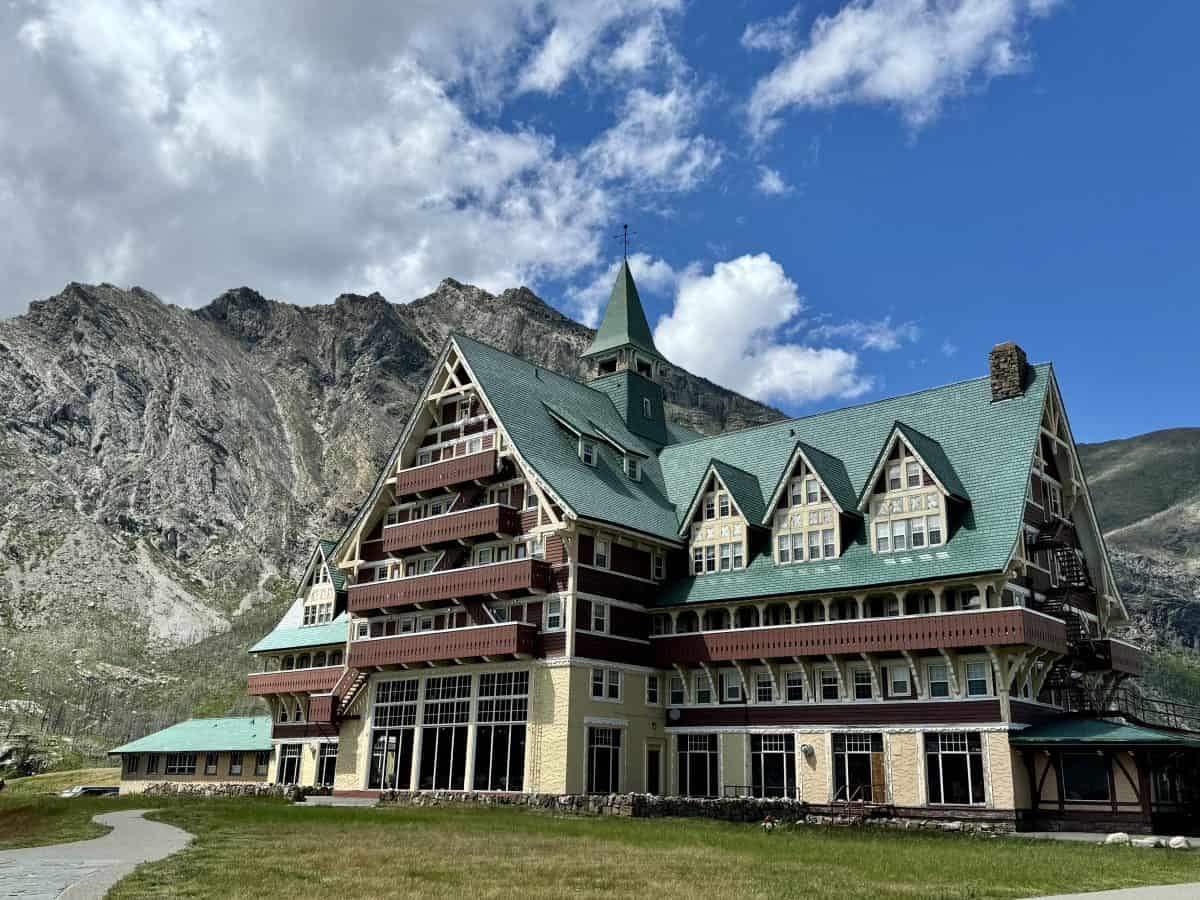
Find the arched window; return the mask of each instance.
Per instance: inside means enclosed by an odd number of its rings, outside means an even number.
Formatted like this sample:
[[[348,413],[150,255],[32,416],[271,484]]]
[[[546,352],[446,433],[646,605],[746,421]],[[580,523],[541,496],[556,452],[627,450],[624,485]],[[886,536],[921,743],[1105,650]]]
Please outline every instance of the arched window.
[[[306,653],[300,655],[297,660],[296,665],[296,669],[302,669],[310,667],[310,655]]]
[[[328,662],[329,666],[337,666],[342,665],[343,659],[343,651],[339,650],[330,652]]]
[[[282,670],[286,671],[291,670],[295,667],[294,658],[290,655],[283,657],[282,664]]]
[[[319,651],[314,655],[313,666],[316,667],[324,667],[326,664],[326,653],[323,651]]]

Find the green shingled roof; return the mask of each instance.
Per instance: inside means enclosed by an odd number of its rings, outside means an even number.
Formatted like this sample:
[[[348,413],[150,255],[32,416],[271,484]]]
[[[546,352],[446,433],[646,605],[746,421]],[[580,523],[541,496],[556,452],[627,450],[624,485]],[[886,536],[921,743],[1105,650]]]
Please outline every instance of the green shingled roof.
[[[615,407],[622,416],[630,430],[659,447],[673,442],[665,420],[664,397],[662,387],[639,373],[631,370],[623,370],[591,380],[588,386],[609,396]],[[650,400],[650,417],[645,416],[643,400]]]
[[[898,420],[895,427],[901,433],[911,446],[930,467],[934,476],[938,479],[951,495],[961,500],[968,500],[969,496],[940,443],[939,442]]]
[[[847,474],[845,466],[840,460],[803,441],[797,441],[794,454],[803,454],[833,499],[845,514],[856,514],[857,496]],[[774,489],[767,498],[768,504],[791,475],[795,466],[795,460],[791,460],[781,471]],[[765,509],[764,519],[769,511]]]
[[[1034,747],[1051,746],[1125,746],[1200,747],[1200,734],[1176,731],[1127,722],[1118,718],[1079,718],[1063,717],[1010,734],[1009,742],[1013,745]]]
[[[111,754],[153,752],[163,753],[182,752],[257,751],[271,749],[272,722],[269,716],[190,719],[109,750]]]
[[[341,591],[345,590],[346,584],[346,578],[343,572],[335,566],[328,564],[326,569],[329,573],[330,579],[336,591]],[[327,560],[332,558],[337,545],[336,541],[322,540],[319,542],[322,553]]]
[[[660,605],[857,588],[1003,570],[1020,531],[1027,478],[1039,430],[1043,401],[1052,370],[1048,364],[1032,367],[1025,395],[997,403],[991,402],[989,378],[981,378],[854,407],[743,430],[665,448],[659,455],[667,495],[677,500],[682,515],[712,457],[732,461],[758,479],[759,483],[776,485],[799,440],[841,461],[857,497],[898,421],[937,441],[964,494],[972,499],[969,507],[954,511],[945,545],[906,553],[872,554],[863,524],[838,559],[777,566],[765,541],[752,548],[746,571],[688,577],[666,584],[657,601]]]
[[[248,649],[250,653],[254,653],[328,645],[343,644],[347,641],[348,623],[348,614],[343,612],[331,622],[322,625],[302,626],[286,626],[287,616],[274,629],[258,642]]]
[[[600,326],[591,345],[585,353],[584,358],[615,350],[621,347],[633,346],[658,359],[662,359],[654,343],[650,328],[626,259],[620,267]]]
[[[752,526],[759,526],[765,515],[765,504],[757,478],[745,470],[719,459],[712,459],[712,466],[730,492],[739,510]]]

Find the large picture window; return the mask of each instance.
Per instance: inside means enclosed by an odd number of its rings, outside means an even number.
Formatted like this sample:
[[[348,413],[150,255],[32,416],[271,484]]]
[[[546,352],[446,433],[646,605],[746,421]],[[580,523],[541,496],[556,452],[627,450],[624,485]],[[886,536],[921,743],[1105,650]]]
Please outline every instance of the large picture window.
[[[618,728],[598,727],[589,727],[587,733],[587,764],[586,768],[587,784],[587,794],[607,794],[620,792],[620,771],[621,732]]]
[[[1094,802],[1106,802],[1110,800],[1109,781],[1109,764],[1107,756],[1098,752],[1090,753],[1064,753],[1061,758],[1064,793],[1065,799],[1069,801]]]
[[[418,679],[413,678],[378,682],[375,687],[371,759],[368,775],[368,789],[409,789],[411,785],[411,773],[414,747],[418,688]]]
[[[935,804],[981,805],[986,802],[981,737],[980,733],[946,732],[942,733],[928,733],[924,735],[928,803]]]
[[[193,753],[173,753],[167,755],[165,772],[169,775],[191,775],[195,774],[197,759],[197,754]]]
[[[886,803],[886,782],[881,733],[852,733],[847,734],[834,734],[832,738],[834,766],[835,801]]]
[[[795,777],[795,737],[791,734],[752,734],[751,738],[752,788],[754,797],[794,797],[796,792]]]
[[[422,724],[419,788],[425,790],[462,790],[465,784],[466,768],[466,749],[470,711],[471,675],[453,675],[426,679]]]
[[[318,749],[316,772],[316,786],[332,788],[334,784],[338,751],[338,743],[321,743]]]
[[[486,673],[480,676],[479,695],[477,702],[474,790],[519,791],[523,789],[528,705],[529,671]]]
[[[298,744],[281,745],[276,782],[280,784],[289,785],[294,785],[299,783],[301,748]]]
[[[683,734],[678,737],[678,766],[679,792],[682,796],[699,797],[717,797],[720,792],[718,773],[718,736],[714,734]]]

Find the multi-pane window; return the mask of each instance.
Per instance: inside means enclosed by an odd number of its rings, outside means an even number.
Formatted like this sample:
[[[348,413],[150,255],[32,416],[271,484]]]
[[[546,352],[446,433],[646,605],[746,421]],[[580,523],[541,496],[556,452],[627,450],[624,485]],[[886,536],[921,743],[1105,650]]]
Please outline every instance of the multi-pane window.
[[[772,679],[770,674],[765,672],[757,672],[755,680],[755,700],[759,703],[771,703],[774,699],[774,692]]]
[[[147,775],[158,773],[159,763],[159,754],[155,753],[147,755],[145,771]]]
[[[872,699],[873,695],[871,672],[865,670],[855,670],[853,674],[853,682],[854,696],[856,700],[867,700]]]
[[[821,535],[819,530],[808,531],[808,559],[821,559]]]
[[[338,750],[338,743],[324,742],[318,746],[315,779],[315,784],[319,787],[333,788],[334,783]]]
[[[930,664],[927,670],[927,676],[929,695],[935,698],[945,698],[950,696],[949,670],[947,664]]]
[[[528,706],[529,671],[485,673],[480,676],[477,718],[474,785],[475,790],[520,791],[523,787]]]
[[[545,629],[549,631],[562,629],[562,599],[551,599],[546,601],[545,625]]]
[[[731,543],[723,543],[719,545],[719,567],[721,571],[738,570],[744,568],[743,545],[740,541]],[[705,551],[713,549],[709,546]]]
[[[786,563],[790,562],[790,535],[784,534],[779,534],[777,538],[777,560],[781,563]]]
[[[906,486],[910,488],[919,487],[922,481],[920,464],[914,460],[911,460],[906,463],[905,469],[906,481]]]
[[[610,543],[606,540],[596,539],[594,542],[593,565],[598,568],[608,568],[610,561]]]
[[[334,605],[333,601],[317,603],[308,603],[304,605],[302,624],[308,626],[326,623],[332,621]]]
[[[420,767],[418,787],[422,789],[439,789],[460,790],[464,788],[466,772],[466,750],[472,680],[471,675],[453,675],[428,678],[425,683],[421,734]]]
[[[377,682],[373,718],[375,728],[407,727],[415,725],[418,694],[418,679],[408,679]]]
[[[622,673],[615,669],[593,669],[591,679],[591,696],[595,699],[601,699],[619,701],[621,697]]]
[[[907,668],[902,666],[891,666],[888,670],[890,682],[890,694],[897,697],[908,696],[910,692],[909,672]]]
[[[751,738],[751,775],[753,796],[765,798],[776,797],[794,797],[796,792],[795,775],[795,737],[791,734],[753,734]]]
[[[709,495],[704,498],[704,503],[703,507],[704,513],[703,517],[706,520],[712,519],[716,517],[716,499],[714,495]]]
[[[592,610],[592,631],[602,633],[608,632],[609,622],[609,608],[607,603],[595,601],[591,604]]]
[[[799,702],[804,700],[804,682],[803,673],[797,670],[787,672],[785,677],[786,683],[786,698],[788,702]]]
[[[820,498],[820,493],[817,479],[813,477],[807,477],[805,480],[805,496],[807,504],[815,504],[819,502]]]
[[[256,751],[255,764],[254,772],[256,776],[265,776],[268,770],[270,755],[270,751]]]
[[[943,733],[926,733],[924,737],[928,802],[932,804],[950,804],[981,805],[986,802],[981,737],[979,733],[947,732]]]
[[[731,510],[730,499],[728,494],[723,492],[718,494],[718,498],[717,502],[718,508],[718,516],[722,518],[729,517]]]
[[[124,759],[125,766],[124,767],[126,775],[136,775],[138,771],[139,759],[138,754],[125,754]]]
[[[725,702],[741,702],[743,698],[742,695],[742,683],[739,675],[727,673],[720,676],[723,687],[723,693]]]
[[[230,776],[241,776],[243,769],[243,755],[240,751],[229,754],[229,762],[228,767]]]
[[[373,713],[373,725],[371,759],[367,786],[372,789],[410,788],[417,716],[418,680],[413,678],[377,683]]]
[[[822,538],[823,552],[825,558],[833,558],[836,554],[835,538],[833,529],[823,529],[821,533]]]
[[[594,442],[587,440],[581,440],[580,453],[582,461],[589,466],[596,466],[596,446]]]
[[[887,488],[889,491],[900,490],[902,486],[901,475],[901,466],[898,463],[887,466]]]
[[[648,675],[646,679],[646,703],[649,705],[658,705],[659,701],[659,676],[655,675]]]
[[[838,678],[837,674],[834,670],[826,669],[821,671],[820,675],[821,695],[822,700],[838,700],[840,695]]]
[[[639,481],[641,474],[641,465],[639,459],[633,456],[628,456],[626,464],[628,477],[635,481]]]
[[[680,795],[692,797],[717,797],[720,792],[718,773],[719,764],[718,745],[718,734],[681,734],[678,738],[678,774]]]
[[[621,732],[618,728],[588,727],[586,786],[588,794],[604,794],[615,793],[620,790],[620,762]]]
[[[210,752],[205,754],[205,760],[204,775],[217,775],[218,758],[218,754],[214,752]]]
[[[862,802],[886,802],[886,770],[883,755],[882,734],[876,733],[833,734],[832,741],[834,768],[834,800],[839,801]]]
[[[197,761],[197,754],[193,753],[172,753],[167,755],[165,772],[169,775],[191,775],[195,773]]]
[[[422,725],[442,725],[466,723],[469,719],[469,711],[471,692],[471,675],[454,675],[428,678],[425,683],[425,701],[422,713]]]
[[[664,580],[666,572],[666,557],[664,553],[659,552],[655,552],[653,556],[653,576],[654,580]]]
[[[685,685],[682,677],[678,676],[671,676],[669,684],[669,701],[672,706],[679,706],[685,704]]]
[[[967,662],[966,666],[967,696],[988,696],[987,662]]]
[[[713,687],[712,682],[707,673],[700,672],[695,674],[695,686],[694,690],[695,702],[699,704],[708,704],[713,702]]]

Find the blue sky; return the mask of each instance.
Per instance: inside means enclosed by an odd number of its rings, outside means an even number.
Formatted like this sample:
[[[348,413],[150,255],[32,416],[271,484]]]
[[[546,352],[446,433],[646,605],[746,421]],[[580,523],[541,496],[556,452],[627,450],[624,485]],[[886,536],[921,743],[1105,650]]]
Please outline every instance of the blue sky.
[[[1037,360],[1055,361],[1078,440],[1098,440],[1200,422],[1192,375],[1196,364],[1200,118],[1193,113],[1200,63],[1192,49],[1200,8],[1184,2],[1125,5],[1064,0],[874,0],[848,4],[631,0],[586,6],[531,0],[413,2],[400,12],[369,6],[37,1],[0,10],[0,211],[11,232],[0,252],[0,315],[12,315],[73,279],[142,285],[177,304],[195,307],[240,283],[291,303],[328,302],[341,291],[380,291],[397,303],[425,294],[447,275],[497,290],[523,282],[572,316],[593,321],[611,278],[620,223],[632,222],[635,272],[664,353],[692,370],[796,414],[983,374],[991,344],[1014,338]]]

